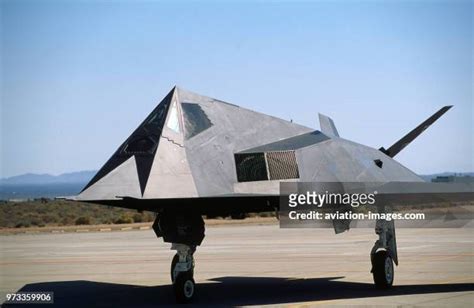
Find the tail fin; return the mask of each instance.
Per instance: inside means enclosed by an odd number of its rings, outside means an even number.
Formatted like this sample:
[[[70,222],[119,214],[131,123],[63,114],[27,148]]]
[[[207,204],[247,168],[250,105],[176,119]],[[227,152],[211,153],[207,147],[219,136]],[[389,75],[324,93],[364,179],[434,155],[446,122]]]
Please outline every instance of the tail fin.
[[[332,119],[322,114],[319,114],[319,119],[321,131],[325,134],[331,137],[339,137],[339,135],[334,123]]]
[[[382,152],[391,157],[395,156],[417,137],[426,129],[438,119],[453,106],[445,106],[439,110],[429,118],[422,123],[390,147],[388,149],[382,148],[378,149]]]

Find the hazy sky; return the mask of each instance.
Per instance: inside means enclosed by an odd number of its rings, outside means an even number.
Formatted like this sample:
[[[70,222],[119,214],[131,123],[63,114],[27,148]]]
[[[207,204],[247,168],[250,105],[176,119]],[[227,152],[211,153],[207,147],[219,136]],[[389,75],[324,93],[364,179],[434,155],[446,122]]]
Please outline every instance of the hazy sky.
[[[454,107],[395,158],[414,171],[423,174],[444,171],[474,171],[473,134],[473,1],[445,1],[396,1],[268,2],[237,1],[223,5],[213,1],[178,2],[174,1],[121,2],[105,1],[1,1],[1,177],[30,172],[55,174],[101,167],[120,144],[175,84],[187,89],[318,129],[317,113],[321,112],[333,118],[341,136],[374,147],[389,146],[441,107],[452,103]]]

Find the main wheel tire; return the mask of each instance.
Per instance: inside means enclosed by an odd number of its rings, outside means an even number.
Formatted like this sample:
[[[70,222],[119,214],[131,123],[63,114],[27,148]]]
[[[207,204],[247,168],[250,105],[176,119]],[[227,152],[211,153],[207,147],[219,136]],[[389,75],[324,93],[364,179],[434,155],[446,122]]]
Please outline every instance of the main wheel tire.
[[[391,287],[393,283],[394,277],[394,268],[392,259],[386,251],[378,251],[375,255],[373,261],[373,268],[372,270],[374,282],[376,287],[380,289],[387,289]]]
[[[194,295],[195,291],[195,283],[193,278],[190,272],[183,272],[178,274],[174,283],[173,282],[173,287],[177,303],[187,303],[191,301]]]

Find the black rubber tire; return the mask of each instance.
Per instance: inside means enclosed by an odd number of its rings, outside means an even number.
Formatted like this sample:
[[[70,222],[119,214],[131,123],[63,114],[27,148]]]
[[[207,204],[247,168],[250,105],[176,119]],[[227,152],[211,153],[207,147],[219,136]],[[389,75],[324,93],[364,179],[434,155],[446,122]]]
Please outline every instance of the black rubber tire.
[[[373,268],[372,270],[374,282],[376,287],[380,289],[387,289],[391,287],[393,283],[394,277],[394,268],[392,259],[386,251],[378,251],[375,255],[373,261]]]
[[[173,272],[175,267],[179,260],[179,255],[176,253],[173,258],[171,264],[170,274],[171,278],[171,282],[173,283]]]
[[[193,278],[190,272],[185,272],[179,273],[173,285],[176,301],[178,303],[189,303],[192,299],[195,293],[195,283]]]

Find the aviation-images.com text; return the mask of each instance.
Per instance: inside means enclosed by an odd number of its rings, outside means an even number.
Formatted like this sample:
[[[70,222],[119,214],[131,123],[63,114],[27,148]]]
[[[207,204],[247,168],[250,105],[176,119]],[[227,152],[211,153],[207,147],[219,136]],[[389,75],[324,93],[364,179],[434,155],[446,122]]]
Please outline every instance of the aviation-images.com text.
[[[353,208],[357,208],[361,206],[376,206],[376,199],[377,191],[370,193],[331,193],[327,191],[323,193],[319,193],[314,191],[308,191],[304,193],[293,193],[288,195],[288,207],[294,210],[286,212],[290,221],[325,220],[378,220],[380,219],[389,221],[394,220],[425,220],[425,213],[393,213],[379,212],[375,213],[370,211],[366,212],[353,212],[346,209],[339,212],[340,206],[349,206]],[[332,211],[323,213],[309,209],[312,207],[323,208],[325,205],[327,209],[332,209]]]

